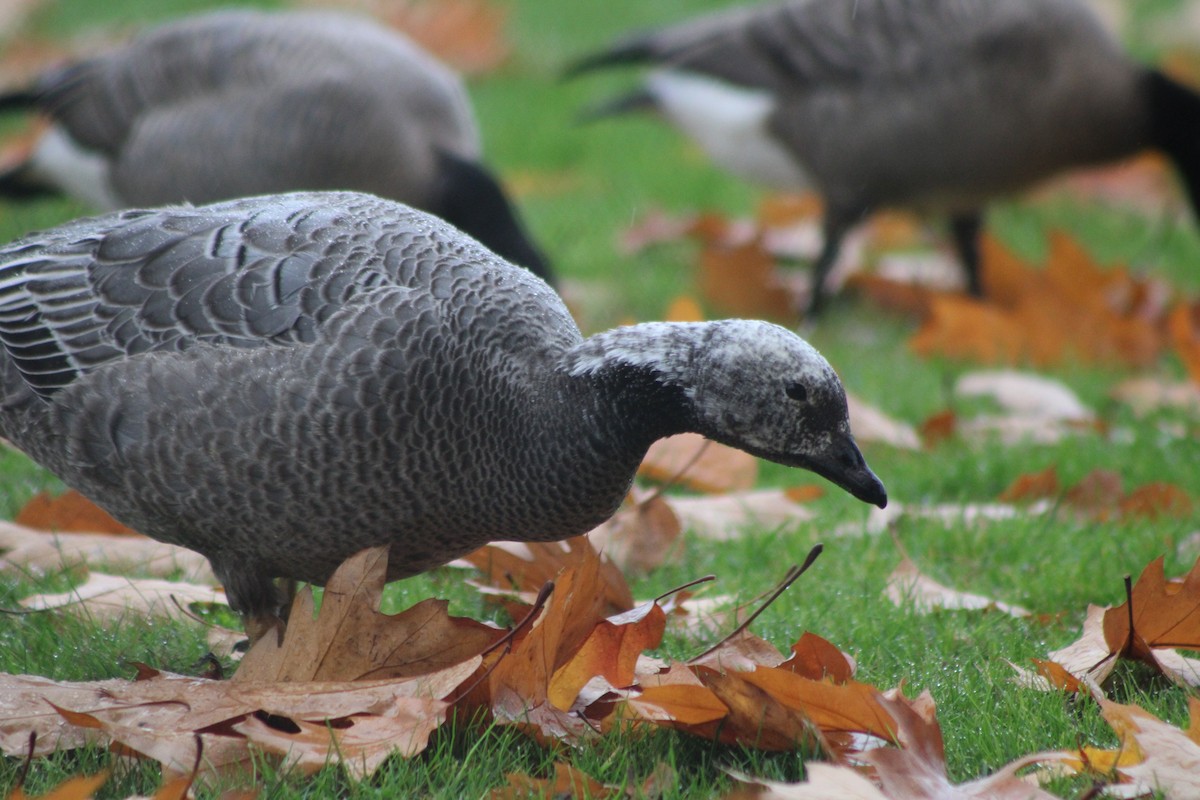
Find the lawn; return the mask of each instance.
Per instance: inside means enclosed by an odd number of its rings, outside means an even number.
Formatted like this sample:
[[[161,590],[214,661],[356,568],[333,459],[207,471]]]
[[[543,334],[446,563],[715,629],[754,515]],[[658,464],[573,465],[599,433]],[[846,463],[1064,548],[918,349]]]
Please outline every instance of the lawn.
[[[950,777],[957,782],[988,774],[1023,754],[1090,744],[1113,748],[1118,741],[1094,705],[1017,687],[1010,662],[1025,664],[1077,639],[1088,604],[1117,605],[1125,600],[1123,580],[1162,554],[1168,576],[1185,574],[1199,554],[1200,515],[1098,520],[1065,513],[982,522],[901,516],[889,536],[869,530],[864,506],[832,488],[812,504],[816,519],[713,543],[689,536],[681,559],[632,581],[635,596],[646,599],[703,574],[717,575],[718,591],[749,599],[770,588],[820,540],[826,547],[819,561],[755,623],[755,632],[785,649],[805,631],[818,633],[858,659],[858,679],[886,689],[901,684],[910,698],[928,689],[937,703]],[[661,318],[673,298],[695,294],[696,243],[684,240],[625,254],[618,245],[619,234],[656,208],[678,213],[708,210],[734,217],[754,214],[763,192],[714,170],[685,140],[650,118],[631,118],[578,125],[577,111],[629,85],[631,75],[615,74],[561,82],[561,66],[626,30],[685,17],[724,4],[710,0],[511,0],[506,7],[512,55],[503,66],[470,82],[490,161],[516,190],[529,227],[562,275],[586,333],[627,321]],[[895,500],[906,505],[990,503],[1021,475],[1054,466],[1066,486],[1098,468],[1115,471],[1128,489],[1152,482],[1172,483],[1200,502],[1200,425],[1186,412],[1160,411],[1139,417],[1109,396],[1114,385],[1135,375],[1181,380],[1185,371],[1170,355],[1139,371],[1113,364],[1068,363],[1038,370],[1072,388],[1106,423],[1051,444],[977,442],[954,437],[918,451],[865,443],[864,454]],[[427,752],[411,760],[393,759],[367,783],[356,784],[332,767],[311,778],[265,770],[257,779],[267,797],[380,796],[480,797],[514,771],[545,775],[560,757],[607,784],[638,786],[661,761],[678,771],[666,797],[716,797],[731,791],[727,769],[793,781],[803,778],[805,753],[768,754],[673,733],[610,735],[582,749],[557,754],[512,731],[450,724],[437,731]],[[1072,196],[1039,197],[995,205],[989,223],[1000,241],[1035,260],[1044,257],[1049,230],[1066,229],[1103,264],[1123,263],[1190,296],[1200,293],[1200,235],[1187,219]],[[134,661],[185,674],[201,674],[207,649],[200,626],[131,619],[103,627],[53,615],[0,615],[0,672],[34,674],[67,681],[132,676]],[[948,407],[949,385],[979,364],[917,357],[907,343],[918,322],[846,294],[805,335],[836,367],[849,390],[876,407],[914,426]],[[45,0],[32,12],[26,35],[68,40],[105,26],[117,29],[221,4],[204,0]],[[953,587],[1023,606],[1035,614],[1022,620],[993,612],[920,613],[910,605],[895,606],[883,596],[888,576],[902,559],[897,541],[926,573]],[[454,613],[488,619],[496,613],[462,582],[462,571],[445,569],[391,585],[387,603],[400,609],[432,596],[449,598]],[[1174,725],[1187,727],[1187,691],[1138,669],[1121,667],[1111,698],[1139,705]],[[0,452],[0,513],[9,518],[37,491],[62,485],[16,452]],[[1161,55],[1161,24],[1181,2],[1126,2],[1128,47],[1144,59]],[[34,762],[26,786],[32,795],[116,760],[102,751],[86,750]],[[67,202],[46,201],[22,206],[0,204],[0,241],[87,212]],[[71,575],[26,576],[0,573],[0,608],[12,608],[28,594],[69,587]],[[121,772],[98,796],[121,797],[155,790],[158,768],[144,764]],[[759,482],[770,487],[809,482],[807,475],[764,464]],[[687,636],[670,636],[659,654],[684,659],[708,646]],[[13,786],[21,761],[0,760],[0,794]],[[1081,797],[1089,784],[1078,780],[1052,786],[1064,797]]]

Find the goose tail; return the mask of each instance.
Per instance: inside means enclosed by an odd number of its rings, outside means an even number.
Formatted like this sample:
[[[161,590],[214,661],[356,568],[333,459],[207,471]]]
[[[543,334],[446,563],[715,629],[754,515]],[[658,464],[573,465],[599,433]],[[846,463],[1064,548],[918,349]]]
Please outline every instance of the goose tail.
[[[14,89],[0,92],[0,114],[29,110],[37,105],[39,101],[38,93],[28,89]]]
[[[1200,222],[1200,94],[1157,70],[1150,70],[1147,75],[1151,125],[1151,143],[1171,158],[1180,175],[1197,221]]]
[[[659,55],[651,35],[634,35],[615,44],[610,48],[584,56],[570,63],[562,72],[563,79],[572,79],[584,73],[608,67],[634,65],[654,61]]]
[[[576,123],[586,123],[611,116],[641,111],[652,110],[658,106],[655,96],[649,91],[644,88],[639,90],[598,103],[582,110],[575,117]]]

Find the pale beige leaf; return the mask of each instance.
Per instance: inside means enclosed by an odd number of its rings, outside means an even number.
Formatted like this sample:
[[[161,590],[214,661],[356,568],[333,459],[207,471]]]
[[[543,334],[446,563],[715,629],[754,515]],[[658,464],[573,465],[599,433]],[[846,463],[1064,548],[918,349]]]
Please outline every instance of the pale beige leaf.
[[[216,585],[208,560],[196,552],[146,538],[96,534],[50,533],[0,521],[0,572],[45,574],[63,571],[82,565],[106,566],[116,571],[127,571],[161,577],[180,575],[192,582]]]
[[[1059,381],[1031,373],[1011,370],[993,370],[972,372],[962,375],[955,384],[955,394],[960,397],[992,397],[1004,411],[1022,416],[1086,422],[1093,418],[1093,414],[1079,399],[1075,393]]]
[[[284,764],[308,774],[332,763],[342,763],[354,778],[361,780],[370,776],[392,753],[407,758],[417,755],[424,750],[433,731],[444,722],[448,703],[426,698],[398,698],[395,706],[382,715],[356,716],[335,728],[325,724],[301,721],[295,723],[298,732],[283,731],[268,724],[258,717],[250,717],[234,725],[234,729],[265,751],[282,756]]]
[[[1023,608],[972,593],[959,591],[946,586],[921,573],[915,563],[906,556],[889,577],[884,593],[893,604],[900,608],[909,605],[919,614],[927,614],[935,610],[996,610],[1014,617],[1026,617],[1031,613]]]
[[[810,521],[815,517],[814,512],[803,504],[791,498],[786,490],[765,489],[759,490],[743,491],[711,496],[674,496],[669,501],[684,529],[703,539],[721,541],[737,538],[748,532],[759,532]]]
[[[960,397],[991,397],[1005,413],[979,415],[974,418],[960,421],[957,427],[959,435],[971,440],[996,438],[1005,443],[1013,444],[1025,441],[1049,444],[1083,430],[1094,422],[1094,415],[1069,388],[1060,382],[1036,374],[1011,370],[995,370],[969,373],[962,376],[955,385],[955,394]]]
[[[57,594],[41,594],[23,598],[19,605],[32,610],[63,609],[77,616],[104,622],[136,616],[181,620],[189,618],[187,610],[194,604],[229,606],[224,591],[207,586],[165,580],[157,578],[135,578],[91,572],[86,581],[68,592]]]
[[[758,467],[756,459],[743,451],[709,440],[696,433],[685,433],[658,440],[652,444],[639,469],[639,475],[657,481],[674,481],[683,486],[706,492],[723,492],[750,489],[757,480]]]
[[[1114,668],[1116,659],[1104,637],[1103,620],[1107,608],[1095,605],[1089,605],[1080,638],[1066,647],[1048,653],[1048,659],[1058,663],[1078,679],[1091,681],[1098,686],[1104,682]]]
[[[875,265],[875,275],[891,281],[919,286],[934,290],[947,291],[963,291],[965,287],[964,271],[956,258],[943,251],[928,251],[924,252],[895,252],[881,255]]]
[[[805,764],[807,780],[801,783],[791,784],[781,782],[761,780],[735,774],[741,780],[759,785],[761,789],[747,796],[756,800],[890,800],[877,787],[860,772],[845,766],[838,766],[812,761]]]
[[[89,708],[111,689],[126,685],[127,681],[113,680],[90,682],[58,682],[37,676],[0,674],[0,752],[8,756],[21,757],[28,751],[30,733],[36,733],[34,756],[42,756],[58,750],[69,750],[104,739],[99,731],[70,726],[46,700],[50,699],[58,706]]]
[[[648,573],[665,562],[676,559],[682,551],[681,524],[671,502],[659,493],[642,493],[634,489],[632,503],[626,503],[616,514],[586,535],[593,547],[627,575]]]
[[[871,442],[886,444],[899,449],[921,450],[920,437],[913,426],[895,419],[850,393],[847,394],[850,424],[856,441],[860,443]]]
[[[1187,732],[1161,721],[1138,707],[1102,701],[1102,713],[1119,735],[1132,737],[1145,757],[1139,764],[1119,766],[1119,771],[1134,782],[1125,796],[1139,796],[1157,792],[1168,798],[1200,798],[1200,744],[1189,737]],[[1119,790],[1126,787],[1113,787]]]
[[[1139,377],[1125,380],[1112,389],[1109,393],[1111,397],[1129,406],[1137,416],[1142,416],[1159,410],[1178,409],[1200,415],[1200,385],[1190,381],[1172,381],[1155,377]]]

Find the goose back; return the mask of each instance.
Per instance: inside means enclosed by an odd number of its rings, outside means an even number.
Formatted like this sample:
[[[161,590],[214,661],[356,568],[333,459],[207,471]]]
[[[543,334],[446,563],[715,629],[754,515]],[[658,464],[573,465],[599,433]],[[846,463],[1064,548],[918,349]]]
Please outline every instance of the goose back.
[[[113,191],[123,205],[146,205],[187,200],[200,203],[242,195],[296,189],[359,189],[420,205],[435,174],[438,149],[472,160],[480,156],[479,134],[461,81],[451,71],[405,39],[365,19],[341,13],[312,11],[278,14],[244,10],[229,10],[184,19],[150,30],[121,47],[43,76],[33,90],[71,140],[108,158]]]

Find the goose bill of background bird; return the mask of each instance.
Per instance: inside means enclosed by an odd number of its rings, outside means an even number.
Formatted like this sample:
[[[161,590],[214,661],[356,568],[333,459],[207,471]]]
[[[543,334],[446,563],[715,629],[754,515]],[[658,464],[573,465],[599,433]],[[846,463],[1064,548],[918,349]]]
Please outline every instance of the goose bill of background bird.
[[[461,78],[407,38],[364,17],[326,11],[265,12],[250,10],[223,10],[180,19],[148,30],[120,48],[43,73],[30,86],[0,95],[0,111],[37,109],[53,122],[25,162],[0,175],[0,194],[16,197],[63,192],[103,210],[187,201],[195,203],[292,190],[357,189],[404,202],[446,219],[508,259],[549,279],[550,264],[530,239],[499,182],[481,162],[483,145]]]
[[[587,117],[651,108],[695,140],[719,166],[742,177],[784,189],[815,188],[825,199],[824,244],[814,264],[810,314],[820,311],[825,299],[825,280],[847,232],[877,208],[896,207],[946,214],[970,292],[981,295],[978,241],[986,202],[1024,189],[1063,170],[1113,161],[1152,147],[1163,151],[1176,165],[1194,209],[1200,209],[1200,96],[1162,73],[1130,61],[1083,0],[788,0],[730,9],[631,37],[572,65],[569,75],[616,65],[648,64],[654,67],[634,93],[594,108]]]
[[[866,502],[884,506],[887,494],[853,442],[842,384],[826,360],[795,334],[769,323],[747,320],[633,325],[583,338],[557,293],[529,272],[511,265],[436,218],[389,201],[355,193],[296,193],[201,206],[132,211],[76,221],[0,248],[0,434],[125,523],[157,539],[195,549],[210,559],[235,609],[260,620],[276,612],[275,577],[323,583],[343,559],[370,545],[389,544],[391,579],[426,571],[494,539],[555,540],[586,532],[617,510],[650,443],[663,436],[690,430],[775,461],[817,472]]]

